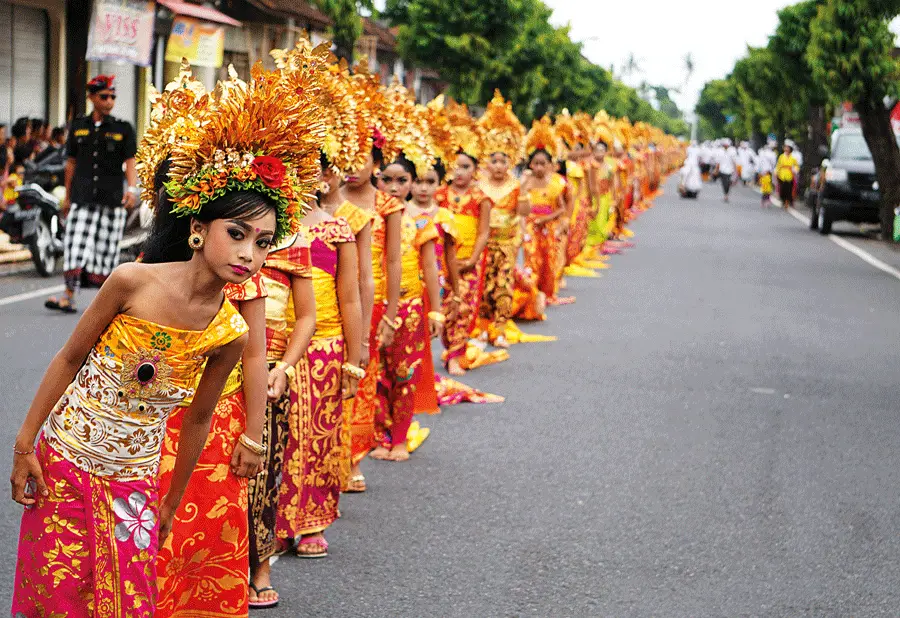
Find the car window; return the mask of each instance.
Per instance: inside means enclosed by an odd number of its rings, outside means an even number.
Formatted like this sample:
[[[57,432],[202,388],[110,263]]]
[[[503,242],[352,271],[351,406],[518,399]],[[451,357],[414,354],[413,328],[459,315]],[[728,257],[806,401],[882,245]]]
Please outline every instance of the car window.
[[[867,161],[871,159],[871,155],[866,142],[862,134],[852,133],[848,133],[838,136],[832,156],[834,159]],[[895,136],[900,146],[900,135]]]

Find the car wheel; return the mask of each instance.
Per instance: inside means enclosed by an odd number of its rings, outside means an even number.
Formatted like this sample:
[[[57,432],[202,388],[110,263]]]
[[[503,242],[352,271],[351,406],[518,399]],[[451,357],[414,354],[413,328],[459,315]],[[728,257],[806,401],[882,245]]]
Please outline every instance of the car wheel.
[[[810,213],[809,230],[817,230],[819,227],[819,219],[818,210],[814,203],[810,207],[811,215]]]
[[[818,207],[818,223],[819,233],[823,235],[827,235],[831,233],[832,224],[832,220],[825,207]]]

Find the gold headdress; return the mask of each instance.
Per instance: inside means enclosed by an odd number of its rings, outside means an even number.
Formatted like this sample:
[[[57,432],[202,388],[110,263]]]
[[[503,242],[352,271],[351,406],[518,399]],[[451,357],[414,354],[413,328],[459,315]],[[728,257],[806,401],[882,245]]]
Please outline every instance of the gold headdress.
[[[189,65],[184,60],[180,68],[179,77],[168,85],[161,94],[153,88],[150,94],[151,108],[149,125],[142,138],[141,146],[136,155],[136,167],[142,189],[141,199],[156,209],[158,197],[155,187],[156,174],[161,164],[169,155],[175,143],[197,126],[200,112],[208,105],[208,97],[204,85],[194,79]]]
[[[513,165],[524,159],[524,144],[525,128],[513,112],[511,102],[505,102],[499,90],[495,90],[494,98],[489,102],[483,115],[479,120],[479,124],[484,132],[484,155],[491,155],[498,152],[506,155]]]
[[[367,58],[363,55],[354,66],[352,80],[361,105],[365,107],[372,119],[371,133],[372,137],[372,145],[380,149],[384,148],[387,136],[399,130],[395,119],[391,115],[390,106],[386,97],[386,90],[381,86],[379,76],[369,72]]]
[[[180,217],[198,214],[205,204],[233,191],[254,191],[266,196],[277,205],[276,242],[295,232],[317,185],[319,174],[319,154],[325,135],[321,109],[317,102],[319,94],[318,78],[308,71],[295,73],[288,79],[276,72],[265,71],[258,62],[252,69],[250,82],[242,82],[231,69],[229,81],[219,83],[209,101],[200,100],[186,115],[192,120],[171,146],[169,180],[164,184],[173,204],[172,212]],[[154,148],[154,144],[144,138],[141,149]],[[171,110],[154,121],[164,124]],[[151,130],[150,141],[159,135]],[[170,98],[169,109],[174,108]]]
[[[453,129],[444,102],[444,94],[438,96],[427,104],[424,111],[428,124],[431,149],[435,157],[441,160],[445,166],[453,165],[457,153],[454,140]]]
[[[545,116],[539,120],[534,120],[531,128],[525,138],[525,144],[526,152],[529,157],[539,150],[545,150],[555,161],[559,156],[559,152],[558,139],[551,122],[549,116]]]
[[[562,156],[567,156],[570,151],[581,141],[579,138],[578,129],[574,120],[567,109],[564,109],[562,113],[557,116],[554,127],[562,152]]]
[[[435,160],[430,142],[428,122],[423,108],[417,106],[413,95],[396,80],[386,91],[385,95],[394,125],[393,131],[385,136],[385,145],[382,149],[386,164],[395,161],[402,154],[415,166],[417,175],[423,176],[434,166]]]
[[[593,120],[591,116],[584,112],[578,112],[572,116],[577,130],[577,138],[580,143],[586,146],[590,146],[593,130]]]
[[[361,103],[362,92],[351,77],[345,60],[338,65],[334,56],[330,51],[330,42],[324,42],[314,48],[307,38],[301,37],[293,50],[274,50],[270,52],[278,68],[287,76],[297,72],[307,71],[320,78],[321,96],[319,100],[326,132],[325,140],[322,149],[331,167],[339,174],[346,174],[364,167],[371,150],[373,122],[369,108]]]
[[[616,139],[613,130],[611,117],[604,110],[600,110],[594,117],[594,125],[592,134],[592,138],[595,142],[602,141],[607,147],[611,149]]]
[[[466,105],[451,100],[446,107],[451,127],[451,131],[454,149],[456,153],[463,153],[476,160],[480,159],[483,154],[483,130],[471,116]]]

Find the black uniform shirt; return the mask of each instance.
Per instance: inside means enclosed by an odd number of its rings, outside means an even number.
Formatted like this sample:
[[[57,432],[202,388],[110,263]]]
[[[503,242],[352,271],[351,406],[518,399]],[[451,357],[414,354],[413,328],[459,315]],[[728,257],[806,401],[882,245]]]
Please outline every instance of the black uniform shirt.
[[[112,117],[105,117],[97,127],[91,115],[74,119],[67,143],[67,156],[76,160],[75,174],[72,183],[72,194],[69,198],[72,204],[83,204],[92,203],[118,207],[122,202],[124,177],[123,166],[125,161],[134,157],[136,152],[136,138],[134,130],[129,122]]]

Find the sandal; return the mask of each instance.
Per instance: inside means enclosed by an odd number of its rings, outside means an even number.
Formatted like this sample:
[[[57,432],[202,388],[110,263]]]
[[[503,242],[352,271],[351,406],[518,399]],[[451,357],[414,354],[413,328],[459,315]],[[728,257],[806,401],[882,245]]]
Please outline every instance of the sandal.
[[[362,493],[366,492],[367,488],[364,475],[360,474],[352,477],[351,478],[346,489],[345,488],[344,493]]]
[[[296,554],[299,558],[312,559],[324,558],[328,556],[328,544],[324,537],[317,536],[315,537],[305,537],[300,540],[295,550]],[[302,548],[308,548],[302,552]]]
[[[78,311],[70,299],[64,304],[59,301],[61,300],[54,297],[49,297],[44,304],[45,308],[53,310],[58,310],[64,313],[74,313]]]
[[[268,586],[259,589],[251,582],[248,586],[256,593],[257,597],[263,593],[272,591],[276,593],[276,597],[274,600],[264,601],[259,600],[255,601],[249,601],[249,609],[269,609],[277,606],[279,602],[278,594],[274,587]]]

